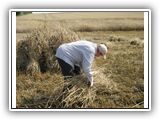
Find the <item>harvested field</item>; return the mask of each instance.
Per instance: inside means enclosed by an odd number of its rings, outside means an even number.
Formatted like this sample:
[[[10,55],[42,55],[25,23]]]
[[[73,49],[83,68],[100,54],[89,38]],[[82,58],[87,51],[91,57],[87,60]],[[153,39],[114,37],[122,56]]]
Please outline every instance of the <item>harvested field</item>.
[[[126,12],[102,12],[98,13],[78,12],[65,13],[33,14],[22,16],[18,16],[16,23],[17,27],[16,31],[17,35],[16,60],[16,71],[17,75],[16,82],[16,107],[19,108],[143,108],[144,106],[144,30],[144,19],[143,13],[137,12],[130,13]],[[94,83],[92,88],[88,87],[88,80],[84,73],[74,77],[66,82],[64,82],[62,74],[56,58],[54,56],[58,47],[62,44],[83,39],[97,43],[102,43],[108,46],[107,60],[100,58],[95,58],[92,64],[92,68]]]

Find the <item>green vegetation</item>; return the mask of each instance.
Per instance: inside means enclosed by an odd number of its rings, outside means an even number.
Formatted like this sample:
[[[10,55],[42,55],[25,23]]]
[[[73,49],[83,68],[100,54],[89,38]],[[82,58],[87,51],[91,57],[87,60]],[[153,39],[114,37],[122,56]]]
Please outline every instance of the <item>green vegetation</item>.
[[[32,14],[32,12],[16,12],[16,16],[27,15],[28,14]]]

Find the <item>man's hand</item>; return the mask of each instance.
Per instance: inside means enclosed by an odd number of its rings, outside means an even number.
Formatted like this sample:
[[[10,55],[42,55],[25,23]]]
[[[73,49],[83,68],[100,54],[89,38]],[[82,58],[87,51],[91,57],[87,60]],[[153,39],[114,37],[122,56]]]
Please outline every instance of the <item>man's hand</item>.
[[[92,87],[93,85],[93,81],[89,82],[91,81],[88,82],[88,87]]]

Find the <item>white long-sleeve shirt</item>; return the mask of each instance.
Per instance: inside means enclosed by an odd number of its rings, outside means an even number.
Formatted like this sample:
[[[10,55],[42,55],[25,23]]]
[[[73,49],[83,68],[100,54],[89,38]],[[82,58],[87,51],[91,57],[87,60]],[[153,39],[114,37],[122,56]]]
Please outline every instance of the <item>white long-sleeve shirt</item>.
[[[82,41],[71,42],[73,43],[67,43],[62,45],[58,48],[55,56],[61,59],[70,65],[74,68],[74,65],[77,64],[82,65],[82,67],[87,77],[90,82],[93,82],[93,79],[91,69],[91,64],[94,58],[95,54],[97,54],[97,45],[98,44],[94,43],[84,40],[80,40]]]

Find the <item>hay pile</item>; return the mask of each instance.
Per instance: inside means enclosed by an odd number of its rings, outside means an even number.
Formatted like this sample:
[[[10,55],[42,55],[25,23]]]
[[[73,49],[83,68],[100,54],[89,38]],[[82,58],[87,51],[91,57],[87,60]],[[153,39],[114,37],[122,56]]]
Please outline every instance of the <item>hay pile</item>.
[[[132,45],[139,45],[138,41],[137,40],[133,40],[129,43]]]
[[[57,70],[59,69],[55,56],[54,56],[58,47],[62,44],[71,42],[76,41],[81,39],[80,35],[79,35],[63,26],[62,26],[58,23],[51,23],[49,22],[44,26],[39,27],[39,29],[33,30],[30,36],[28,36],[26,40],[21,41],[17,43],[17,49],[16,53],[17,53],[16,57],[17,61],[17,71],[29,71],[32,73],[36,71],[39,71],[43,73],[48,71],[52,71]]]
[[[140,40],[139,38],[134,38],[136,39],[131,39],[130,41],[130,45],[138,45],[136,46],[143,45],[144,44],[144,40]]]
[[[111,35],[109,38],[109,41],[118,41],[118,37],[116,36]]]
[[[106,76],[103,72],[105,71],[102,67],[101,69],[95,65],[95,62],[93,62],[92,72],[93,72],[94,83],[93,87],[89,87],[88,80],[85,74],[83,73],[79,75],[69,79],[65,82],[60,84],[61,83],[57,83],[61,88],[61,92],[58,93],[60,94],[55,96],[57,96],[56,99],[50,99],[48,100],[46,105],[45,108],[53,108],[53,105],[55,105],[55,102],[59,101],[57,105],[56,103],[56,108],[98,108],[102,106],[98,106],[101,104],[102,94],[110,96],[112,94],[119,92],[116,83],[108,78],[110,76]],[[50,98],[54,98],[55,94],[51,94]],[[53,91],[56,92],[56,91],[57,90]]]
[[[110,37],[109,35],[109,40],[110,42],[114,42],[118,41],[118,42],[122,41],[126,41],[128,39],[126,37],[120,36],[115,36],[111,35]]]

